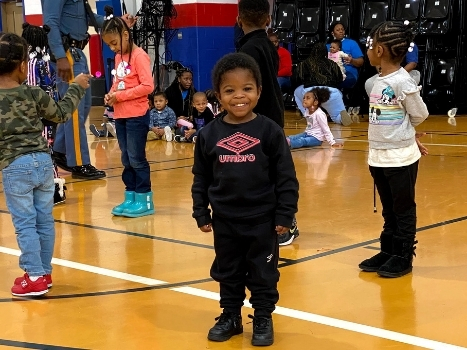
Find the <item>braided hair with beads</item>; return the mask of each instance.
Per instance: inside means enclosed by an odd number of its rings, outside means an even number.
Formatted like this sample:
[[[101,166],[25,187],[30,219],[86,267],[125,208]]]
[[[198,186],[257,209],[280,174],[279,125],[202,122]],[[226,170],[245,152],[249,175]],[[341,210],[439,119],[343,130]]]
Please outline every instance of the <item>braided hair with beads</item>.
[[[120,35],[120,43],[123,39],[123,34],[126,30],[129,33],[131,33],[130,29],[126,23],[121,17],[117,17],[113,15],[113,7],[106,5],[104,8],[106,15],[104,18],[104,23],[102,29],[102,35],[109,34],[109,33],[116,34]],[[129,57],[128,62],[131,62],[131,56],[133,49],[134,42],[132,36],[133,35],[129,35],[128,41]],[[124,53],[120,53],[121,55]]]
[[[0,33],[0,75],[5,75],[11,73],[23,62],[27,61],[27,50],[28,46],[26,41],[22,38],[15,34],[11,33]]]
[[[409,48],[413,46],[413,41],[415,36],[412,29],[412,26],[406,22],[387,21],[373,27],[369,34],[369,39],[377,43],[386,47],[391,57],[396,60],[402,60],[408,52]]]

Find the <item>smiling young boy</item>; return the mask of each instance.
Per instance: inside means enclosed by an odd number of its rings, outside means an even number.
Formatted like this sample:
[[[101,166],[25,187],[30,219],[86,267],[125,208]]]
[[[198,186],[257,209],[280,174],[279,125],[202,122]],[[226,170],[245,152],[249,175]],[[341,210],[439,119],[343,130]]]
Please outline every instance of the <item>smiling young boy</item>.
[[[268,346],[274,343],[273,321],[271,316],[279,297],[277,285],[279,279],[278,262],[278,235],[287,232],[292,225],[293,217],[297,210],[298,194],[298,183],[290,151],[282,129],[268,117],[254,112],[261,92],[261,76],[258,65],[250,56],[242,53],[225,55],[216,65],[213,71],[213,86],[217,97],[227,114],[218,117],[200,131],[196,143],[193,170],[194,178],[192,187],[193,207],[193,216],[202,232],[214,231],[214,245],[216,256],[211,269],[211,277],[220,284],[220,307],[224,310],[208,333],[208,339],[214,341],[225,341],[243,332],[241,310],[245,296],[245,287],[251,291],[250,301],[254,310],[252,345],[257,346]]]

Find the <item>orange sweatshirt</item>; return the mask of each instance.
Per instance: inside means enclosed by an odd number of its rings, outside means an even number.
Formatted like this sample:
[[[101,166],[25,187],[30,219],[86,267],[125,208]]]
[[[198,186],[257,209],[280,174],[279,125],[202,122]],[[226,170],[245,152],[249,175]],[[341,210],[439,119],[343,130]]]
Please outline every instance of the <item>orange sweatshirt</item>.
[[[131,61],[128,65],[129,54],[119,55],[115,55],[115,73],[112,86],[109,92],[116,92],[116,98],[117,102],[114,105],[114,118],[125,118],[141,116],[145,114],[148,110],[148,94],[152,93],[154,89],[154,83],[151,72],[150,59],[147,53],[142,49],[138,47],[133,50],[131,57]]]

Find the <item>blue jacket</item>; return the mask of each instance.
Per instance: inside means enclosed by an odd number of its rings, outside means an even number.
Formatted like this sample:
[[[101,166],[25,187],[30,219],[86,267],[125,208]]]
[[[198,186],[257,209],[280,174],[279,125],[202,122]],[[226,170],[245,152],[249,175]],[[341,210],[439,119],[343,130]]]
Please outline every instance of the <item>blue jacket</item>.
[[[50,26],[50,31],[48,34],[48,42],[51,50],[56,59],[67,57],[62,44],[62,36],[67,35],[76,40],[80,41],[86,39],[89,24],[83,0],[41,0],[44,24]],[[103,27],[104,17],[99,15],[94,14],[96,20],[99,27]]]

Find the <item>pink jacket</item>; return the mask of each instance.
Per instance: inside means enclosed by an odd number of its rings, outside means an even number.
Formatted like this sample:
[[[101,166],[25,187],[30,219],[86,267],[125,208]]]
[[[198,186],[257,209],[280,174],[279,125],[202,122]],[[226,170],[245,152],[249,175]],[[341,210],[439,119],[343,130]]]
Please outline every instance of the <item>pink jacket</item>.
[[[141,116],[145,114],[148,110],[148,94],[152,93],[154,89],[154,83],[151,71],[150,59],[147,53],[142,49],[138,47],[133,50],[131,57],[131,61],[128,65],[129,54],[119,55],[118,53],[115,57],[115,73],[112,86],[109,92],[116,92],[116,97],[117,101],[114,105],[114,118],[125,118]]]

